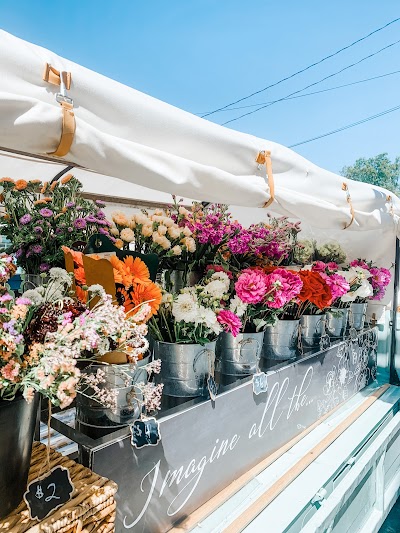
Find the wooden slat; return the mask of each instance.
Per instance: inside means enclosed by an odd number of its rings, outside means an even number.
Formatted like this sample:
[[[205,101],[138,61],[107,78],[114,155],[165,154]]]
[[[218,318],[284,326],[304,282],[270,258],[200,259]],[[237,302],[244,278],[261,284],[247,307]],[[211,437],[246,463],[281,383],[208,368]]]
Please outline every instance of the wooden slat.
[[[185,533],[189,532],[201,522],[210,515],[245,486],[274,462],[294,446],[307,435],[322,423],[344,405],[339,405],[324,415],[298,435],[245,473],[188,516],[185,520],[170,529],[168,533]]]
[[[225,533],[240,533],[286,488],[309,466],[339,437],[350,427],[352,423],[360,417],[391,385],[385,384],[377,390],[369,397],[324,438],[298,461],[263,494],[252,504],[237,518],[228,526],[222,531]]]

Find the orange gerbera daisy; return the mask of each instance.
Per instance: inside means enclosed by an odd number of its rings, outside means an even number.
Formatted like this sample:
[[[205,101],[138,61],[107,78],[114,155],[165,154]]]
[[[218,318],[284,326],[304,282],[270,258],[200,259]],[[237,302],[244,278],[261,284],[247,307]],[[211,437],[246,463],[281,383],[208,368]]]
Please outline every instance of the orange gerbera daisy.
[[[125,266],[123,262],[116,256],[111,256],[109,260],[110,260],[114,270],[114,278],[116,283],[120,283],[126,287],[130,287],[132,284],[132,276]]]
[[[118,285],[116,291],[116,296],[118,304],[123,306],[127,314],[129,312],[136,307],[132,299],[130,292],[125,289],[122,285]]]
[[[15,182],[15,189],[19,191],[26,189],[27,185],[28,187],[28,183],[26,180],[20,179]]]
[[[133,256],[129,256],[124,259],[124,264],[126,268],[133,277],[133,283],[146,284],[150,282],[150,274],[148,268],[144,262],[138,257],[133,258]]]
[[[156,314],[160,306],[162,297],[162,293],[160,287],[154,283],[152,282],[145,285],[141,284],[137,284],[133,291],[131,293],[134,306],[139,306],[140,304],[147,303],[150,305],[151,311],[148,317],[148,319],[155,314]]]

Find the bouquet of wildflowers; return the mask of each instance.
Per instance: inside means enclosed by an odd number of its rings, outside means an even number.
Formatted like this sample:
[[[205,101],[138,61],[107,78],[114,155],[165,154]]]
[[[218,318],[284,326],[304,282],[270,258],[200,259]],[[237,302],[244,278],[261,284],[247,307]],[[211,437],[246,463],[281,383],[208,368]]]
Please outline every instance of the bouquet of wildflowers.
[[[241,320],[236,314],[225,308],[226,303],[229,298],[230,279],[226,273],[221,271],[215,272],[210,272],[201,284],[183,289],[180,294],[172,294],[164,292],[162,302],[158,314],[149,320],[149,328],[154,338],[159,341],[183,344],[199,344],[203,345],[216,339],[223,330],[231,332],[235,337],[241,329]]]
[[[271,271],[267,273],[260,268],[249,268],[244,270],[240,273],[234,286],[234,294],[229,303],[229,309],[242,319],[242,323],[241,332],[256,332],[264,330],[269,325],[273,325],[280,315],[284,313],[286,308],[297,298],[302,288],[302,282],[298,274],[279,268],[275,268]]]
[[[297,236],[300,231],[300,222],[293,223],[286,217],[277,218],[269,216],[267,223],[253,224],[248,229],[240,228],[236,235],[231,238],[227,243],[227,247],[232,256],[231,260],[240,266],[244,264],[251,265],[267,266],[272,265],[285,265],[293,263],[293,253],[297,240]]]
[[[350,286],[350,291],[341,298],[344,303],[349,305],[351,302],[358,303],[364,303],[370,300],[380,300],[384,297],[386,289],[390,282],[391,278],[391,274],[389,270],[385,268],[379,268],[372,262],[362,259],[358,259],[351,262],[347,269],[338,273],[346,278]]]
[[[61,245],[71,246],[76,241],[87,241],[90,236],[95,233],[101,233],[109,236],[109,223],[102,208],[105,204],[99,201],[93,202],[82,197],[82,184],[71,175],[67,175],[59,181],[43,183],[39,180],[26,181],[21,179],[15,181],[10,178],[3,178],[0,182],[0,207],[1,215],[0,220],[1,232],[11,243],[7,251],[15,256],[18,266],[22,267],[28,274],[39,274],[47,271],[53,266],[63,266],[64,262]]]
[[[16,264],[15,266],[14,258],[8,254],[4,253],[0,253],[0,292],[6,289],[6,284],[9,280],[15,273],[17,269]]]

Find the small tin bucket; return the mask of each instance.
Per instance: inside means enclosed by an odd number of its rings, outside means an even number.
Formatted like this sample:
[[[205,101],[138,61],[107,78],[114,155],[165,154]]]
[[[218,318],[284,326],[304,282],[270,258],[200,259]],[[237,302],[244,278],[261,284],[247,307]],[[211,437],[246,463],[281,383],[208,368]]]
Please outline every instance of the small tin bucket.
[[[247,376],[256,373],[259,366],[259,362],[262,351],[264,336],[264,331],[252,333],[240,333],[235,337],[230,333],[222,332],[217,340],[216,351],[216,370],[221,374],[233,376]]]

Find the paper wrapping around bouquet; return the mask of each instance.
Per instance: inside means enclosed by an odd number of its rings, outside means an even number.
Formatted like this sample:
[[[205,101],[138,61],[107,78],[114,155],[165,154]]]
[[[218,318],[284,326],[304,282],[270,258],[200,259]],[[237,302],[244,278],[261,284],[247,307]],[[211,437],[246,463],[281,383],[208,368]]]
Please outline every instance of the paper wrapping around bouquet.
[[[151,280],[155,282],[158,267],[159,259],[156,254],[143,254],[128,250],[119,250],[106,236],[99,234],[94,234],[90,238],[82,254],[82,260],[85,273],[86,285],[89,286],[99,284],[103,287],[107,294],[111,295],[116,302],[116,287],[113,266],[107,258],[114,255],[123,260],[128,257],[138,258],[142,260],[148,268]],[[66,270],[75,275],[73,255],[69,252],[64,252]],[[89,306],[93,307],[97,302],[99,298],[94,298]],[[75,282],[72,289],[76,290]],[[91,257],[92,256],[97,256],[97,258]]]
[[[115,497],[118,487],[114,482],[100,476],[89,469],[62,455],[50,448],[50,468],[57,466],[62,466],[68,469],[74,488],[70,501],[41,521],[30,520],[27,506],[24,499],[20,504],[11,514],[0,520],[0,532],[15,533],[37,533],[41,531],[49,533],[77,533],[82,531],[93,533],[110,533],[115,531],[116,505]],[[28,482],[32,481],[45,471],[47,459],[47,450],[45,445],[38,443],[34,443],[33,448]]]

